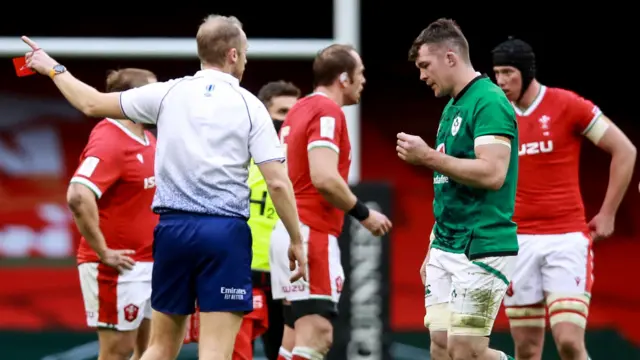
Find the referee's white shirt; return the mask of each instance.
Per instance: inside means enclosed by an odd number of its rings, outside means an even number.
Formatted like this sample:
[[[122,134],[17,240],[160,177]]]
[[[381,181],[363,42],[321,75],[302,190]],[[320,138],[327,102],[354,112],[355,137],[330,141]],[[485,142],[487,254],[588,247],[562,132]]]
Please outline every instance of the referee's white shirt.
[[[180,211],[226,216],[249,217],[248,166],[252,157],[257,164],[272,161],[284,161],[284,154],[271,119],[264,105],[252,94],[240,86],[238,79],[228,74],[214,70],[202,70],[191,76],[152,84],[122,92],[120,98],[121,109],[128,119],[139,123],[158,124],[158,137],[155,166],[156,191],[152,206],[155,212]]]

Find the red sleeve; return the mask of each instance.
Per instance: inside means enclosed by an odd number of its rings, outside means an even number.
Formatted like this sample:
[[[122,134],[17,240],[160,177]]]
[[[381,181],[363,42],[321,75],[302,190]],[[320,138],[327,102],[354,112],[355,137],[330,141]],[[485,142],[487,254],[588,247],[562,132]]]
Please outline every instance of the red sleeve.
[[[339,153],[340,149],[340,142],[346,123],[342,110],[338,106],[330,107],[324,106],[310,122],[307,129],[307,135],[308,141],[307,146],[307,150],[317,147],[327,147],[332,149]]]
[[[85,185],[95,193],[97,198],[100,198],[104,192],[120,178],[121,172],[121,159],[122,153],[113,140],[109,138],[108,133],[94,130],[91,134],[88,142],[81,156],[80,165],[76,170],[71,180],[72,183],[79,183]]]
[[[598,107],[590,101],[574,93],[570,92],[569,104],[573,122],[576,132],[580,134],[586,134],[594,123],[594,122],[602,113]]]

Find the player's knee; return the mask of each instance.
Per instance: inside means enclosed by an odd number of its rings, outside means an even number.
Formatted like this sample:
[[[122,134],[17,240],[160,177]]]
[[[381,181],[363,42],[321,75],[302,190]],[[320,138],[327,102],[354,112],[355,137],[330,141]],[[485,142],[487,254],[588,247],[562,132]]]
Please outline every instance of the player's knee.
[[[296,349],[299,346],[312,349],[320,353],[325,354],[329,351],[333,342],[333,325],[326,319],[318,315],[310,315],[296,320],[295,338]]]
[[[575,325],[582,329],[586,328],[590,300],[588,296],[584,295],[571,295],[552,293],[547,298],[547,306],[549,310],[549,320],[552,328],[561,323],[567,323]]]
[[[552,329],[553,336],[559,353],[563,359],[574,359],[583,358],[586,351],[584,340],[584,330],[579,327],[575,324],[567,322],[559,322]]]
[[[544,341],[545,331],[544,327],[526,326],[519,327],[521,326],[511,327],[511,335],[514,342],[516,353],[516,358],[524,360],[541,360]]]
[[[440,303],[442,304],[437,304],[427,307],[426,312],[424,319],[424,326],[429,329],[430,332],[446,332],[449,328],[450,324],[451,314],[448,303]]]
[[[124,332],[108,331],[108,333],[101,332],[100,339],[100,348],[101,358],[119,360],[129,360],[129,359],[134,351],[135,341],[134,332]]]
[[[430,349],[429,353],[432,360],[448,360],[449,358],[448,350],[446,346],[445,347],[441,347],[433,342],[431,342]]]
[[[447,335],[446,331],[430,331],[430,339],[431,337],[430,346],[430,355],[433,360],[439,360],[443,359],[444,360],[449,359],[448,351],[447,346]]]
[[[545,319],[546,313],[544,304],[534,304],[534,305],[511,307],[506,307],[505,312],[509,320],[510,326],[512,328],[532,327],[539,328],[545,328]]]
[[[577,334],[564,333],[554,336],[555,337],[557,349],[562,359],[576,359],[585,351],[584,347],[584,342],[582,336],[576,336]]]
[[[542,351],[542,344],[538,341],[531,338],[523,338],[515,342],[515,348],[516,354],[518,359],[527,360],[534,360],[541,359]]]
[[[454,336],[449,338],[447,350],[449,356],[451,360],[470,359],[483,359],[488,348],[488,337],[479,336],[475,336]]]
[[[311,359],[315,360],[324,359],[331,347],[333,342],[333,329],[330,323],[325,319],[318,316],[308,316],[305,318],[316,318],[314,319],[301,319],[296,322],[297,326],[295,332],[296,337],[295,341],[295,345],[291,353],[294,357],[297,356],[307,359]],[[300,320],[303,320],[301,324]]]

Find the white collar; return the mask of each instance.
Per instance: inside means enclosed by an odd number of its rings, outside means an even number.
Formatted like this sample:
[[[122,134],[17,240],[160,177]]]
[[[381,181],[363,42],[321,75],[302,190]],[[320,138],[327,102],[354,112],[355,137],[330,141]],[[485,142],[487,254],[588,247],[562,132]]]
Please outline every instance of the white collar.
[[[230,74],[221,71],[216,69],[202,69],[195,74],[195,76],[209,76],[214,77],[231,84],[236,86],[239,85],[239,80],[235,77]]]

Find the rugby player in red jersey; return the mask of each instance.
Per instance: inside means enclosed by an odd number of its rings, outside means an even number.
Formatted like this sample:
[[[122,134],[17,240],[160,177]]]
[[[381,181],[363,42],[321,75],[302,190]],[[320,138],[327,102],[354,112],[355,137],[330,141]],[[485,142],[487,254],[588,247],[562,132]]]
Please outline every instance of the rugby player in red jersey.
[[[308,282],[300,281],[289,283],[290,272],[286,246],[287,234],[281,221],[277,224],[272,234],[270,255],[273,299],[284,299],[291,304],[285,312],[285,324],[294,325],[295,331],[286,327],[279,359],[323,359],[332,345],[333,327],[331,321],[337,314],[337,305],[344,279],[337,237],[341,234],[345,212],[351,215],[375,235],[384,235],[391,227],[391,223],[387,217],[361,203],[351,191],[347,183],[347,178],[351,161],[351,149],[345,116],[340,107],[358,103],[365,80],[363,73],[364,68],[360,57],[353,47],[335,44],[323,49],[314,60],[313,68],[315,83],[315,92],[299,100],[289,112],[280,131],[280,138],[286,149],[289,176],[293,184],[308,261]]]
[[[77,255],[78,266],[88,325],[97,328],[100,347],[99,359],[139,359],[147,346],[149,334],[151,279],[153,262],[152,253],[153,231],[159,217],[151,211],[151,205],[155,190],[154,167],[156,138],[140,124],[136,124],[128,120],[104,119],[94,127],[80,159],[80,164],[69,184],[67,199],[76,224],[82,236]],[[155,75],[147,70],[129,68],[110,73],[107,79],[107,92],[122,91],[157,81]]]
[[[518,240],[520,248],[515,272],[504,302],[516,348],[516,358],[522,360],[541,359],[544,336],[546,308],[556,345],[563,360],[588,360],[584,337],[593,280],[593,259],[592,242],[608,237],[613,233],[615,216],[632,177],[636,154],[635,147],[619,128],[612,123],[593,103],[568,90],[544,86],[535,79],[535,55],[530,45],[519,39],[509,39],[493,49],[493,64],[497,82],[512,102],[516,111],[519,131],[519,172],[514,219],[518,226]],[[598,214],[587,224],[579,183],[579,163],[581,143],[585,138],[611,155],[609,182],[605,198]]]

